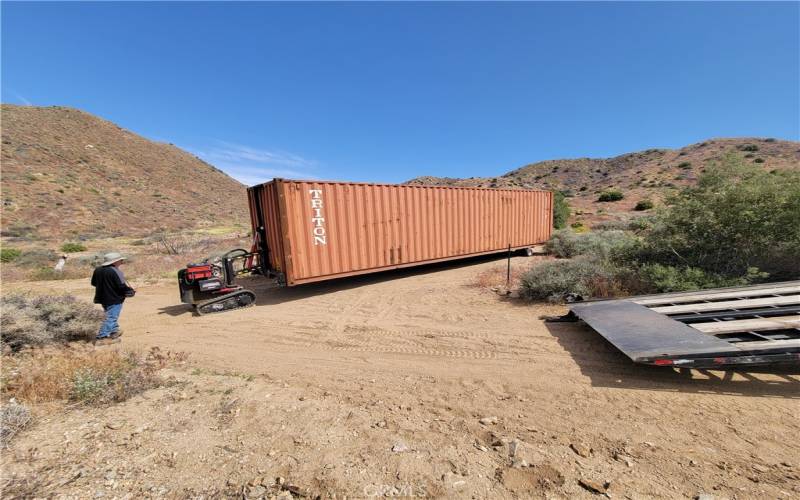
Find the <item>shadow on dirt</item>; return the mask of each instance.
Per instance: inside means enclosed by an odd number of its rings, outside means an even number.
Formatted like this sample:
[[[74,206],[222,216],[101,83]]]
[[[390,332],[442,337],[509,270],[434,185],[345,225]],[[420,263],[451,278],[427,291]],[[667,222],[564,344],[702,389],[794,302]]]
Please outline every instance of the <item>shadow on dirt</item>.
[[[573,358],[583,374],[589,378],[593,386],[678,392],[737,395],[753,397],[775,397],[800,399],[800,365],[788,365],[773,367],[756,367],[732,370],[712,370],[647,366],[635,364],[604,338],[582,323],[546,323],[548,330],[559,343]]]
[[[166,314],[172,316],[190,315],[194,315],[194,309],[190,305],[181,303],[179,304],[173,305],[160,308],[158,314]]]
[[[255,307],[276,305],[375,284],[409,277],[418,276],[460,268],[488,262],[504,262],[507,258],[507,253],[502,253],[422,265],[413,267],[390,270],[355,276],[338,278],[319,282],[305,284],[292,287],[281,287],[276,285],[273,280],[256,275],[238,278],[235,283],[255,292],[256,296]],[[159,314],[167,314],[171,316],[192,315],[196,314],[188,304],[177,304],[159,309]],[[519,257],[523,252],[514,252],[513,257]]]
[[[254,276],[242,279],[238,283],[256,292],[257,297],[256,306],[279,304],[366,286],[394,280],[423,275],[471,266],[482,263],[497,261],[505,261],[507,254],[484,255],[461,260],[436,263],[406,268],[390,270],[356,276],[346,277],[291,287],[277,287],[270,280],[266,280],[258,276]]]

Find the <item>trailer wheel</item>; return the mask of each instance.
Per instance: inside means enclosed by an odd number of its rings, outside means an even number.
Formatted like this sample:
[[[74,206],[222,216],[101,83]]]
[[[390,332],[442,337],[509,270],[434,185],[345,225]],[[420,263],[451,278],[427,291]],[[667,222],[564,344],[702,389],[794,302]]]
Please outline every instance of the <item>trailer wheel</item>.
[[[529,257],[535,255],[534,249],[533,247],[529,247],[525,249],[525,255]]]

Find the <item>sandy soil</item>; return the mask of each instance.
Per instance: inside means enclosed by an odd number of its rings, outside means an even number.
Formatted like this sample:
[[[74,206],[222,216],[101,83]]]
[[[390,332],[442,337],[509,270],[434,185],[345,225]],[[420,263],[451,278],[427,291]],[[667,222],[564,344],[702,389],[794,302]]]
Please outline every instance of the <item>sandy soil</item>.
[[[121,316],[125,348],[159,348],[189,353],[190,366],[168,370],[173,384],[105,409],[78,408],[43,419],[17,439],[2,461],[9,492],[114,497],[219,495],[357,497],[384,496],[494,498],[587,498],[601,493],[614,498],[691,498],[704,493],[717,498],[800,498],[800,374],[726,373],[635,366],[587,327],[576,324],[545,324],[537,316],[564,312],[561,306],[525,305],[472,285],[475,274],[505,263],[484,259],[460,265],[443,265],[289,289],[272,289],[259,277],[246,280],[259,297],[256,307],[199,318],[178,301],[176,283],[142,285]],[[84,281],[45,284],[89,297],[91,290]],[[515,258],[514,266],[529,265],[525,258]]]

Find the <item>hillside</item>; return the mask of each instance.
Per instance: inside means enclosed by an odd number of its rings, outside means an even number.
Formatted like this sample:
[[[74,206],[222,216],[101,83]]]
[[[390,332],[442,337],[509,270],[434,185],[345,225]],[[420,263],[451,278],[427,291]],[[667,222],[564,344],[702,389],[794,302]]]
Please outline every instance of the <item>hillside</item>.
[[[667,193],[675,188],[692,183],[706,166],[731,153],[740,154],[746,161],[761,165],[766,169],[800,168],[800,142],[755,138],[713,139],[674,150],[666,149],[653,149],[602,159],[586,158],[544,161],[523,166],[498,177],[477,177],[462,179],[431,177],[421,177],[410,180],[409,184],[520,188],[539,188],[564,191],[570,198],[570,204],[574,207],[572,219],[587,222],[623,218],[629,215],[638,201],[648,199],[658,203]],[[624,200],[611,203],[597,202],[598,194],[607,189],[618,189],[624,193]]]
[[[91,114],[70,108],[20,106],[3,104],[0,117],[2,121],[2,232],[4,236],[48,239],[91,238],[106,236],[143,236],[159,230],[174,230],[247,223],[248,211],[244,186],[209,164],[172,145],[151,141]]]

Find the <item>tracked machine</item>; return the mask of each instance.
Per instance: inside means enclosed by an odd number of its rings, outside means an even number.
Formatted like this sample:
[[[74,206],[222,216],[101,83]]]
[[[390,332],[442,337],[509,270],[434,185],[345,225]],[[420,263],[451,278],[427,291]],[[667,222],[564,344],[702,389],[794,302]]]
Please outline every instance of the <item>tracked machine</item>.
[[[181,301],[193,306],[199,315],[222,312],[234,309],[249,307],[255,303],[255,293],[239,285],[234,284],[235,278],[240,275],[260,272],[260,266],[254,265],[258,257],[257,253],[241,249],[235,249],[221,256],[214,258],[209,258],[199,263],[188,264],[187,267],[178,272],[178,277]]]

